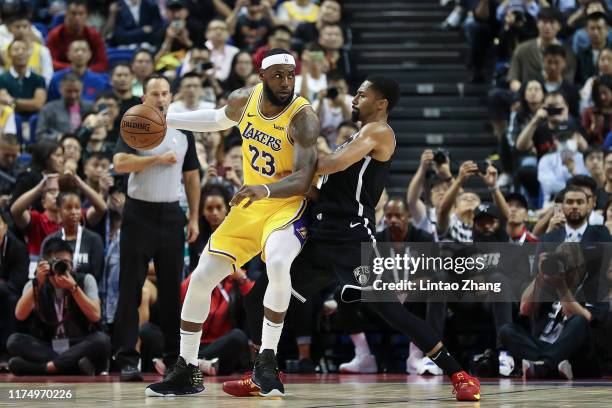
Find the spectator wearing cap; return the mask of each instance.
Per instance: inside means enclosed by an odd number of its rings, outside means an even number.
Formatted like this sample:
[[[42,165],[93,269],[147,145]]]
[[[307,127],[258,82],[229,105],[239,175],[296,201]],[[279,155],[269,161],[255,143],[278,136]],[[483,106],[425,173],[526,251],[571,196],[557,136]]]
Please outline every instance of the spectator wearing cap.
[[[12,63],[11,68],[0,76],[0,93],[4,104],[9,106],[19,115],[27,116],[38,113],[38,112],[47,100],[47,94],[45,80],[43,77],[35,73],[28,66],[28,44],[23,40],[13,40],[9,46],[8,50]]]
[[[64,22],[50,31],[47,40],[47,45],[52,53],[54,69],[57,70],[68,68],[70,64],[67,53],[69,45],[75,40],[82,39],[87,41],[92,52],[92,57],[89,63],[89,67],[92,71],[102,73],[108,70],[108,60],[104,43],[102,38],[96,30],[90,27],[86,26],[88,10],[87,9],[87,4],[85,0],[69,0],[67,5]]]
[[[162,26],[162,21],[158,4],[152,0],[119,0],[118,3],[119,8],[112,36],[112,44],[135,47],[146,46],[152,48],[153,38],[157,38],[158,32]]]
[[[592,76],[597,74],[597,61],[602,50],[608,46],[608,41],[609,29],[606,15],[600,11],[587,15],[587,31],[590,41],[590,47],[580,51],[576,56],[577,61],[576,78],[576,83],[582,85]]]
[[[586,131],[587,140],[593,145],[599,145],[603,144],[608,134],[612,129],[612,76],[607,75],[596,78],[593,82],[592,94],[593,106],[586,109],[582,115],[582,125]]]
[[[249,0],[238,0],[233,10],[226,20],[230,34],[233,40],[233,44],[242,50],[252,53],[263,44],[270,30],[275,24],[276,20],[274,15],[273,6],[270,1],[266,0],[257,3]],[[241,12],[246,6],[246,13]]]
[[[18,12],[17,14],[7,17],[6,21],[7,27],[14,39],[22,40],[26,42],[28,49],[28,53],[29,57],[27,66],[35,73],[44,77],[47,85],[49,83],[53,74],[53,65],[51,55],[49,49],[39,42],[38,38],[32,35],[32,25],[26,13]],[[9,69],[11,65],[11,60],[7,50],[10,43],[2,48],[4,60],[4,65],[5,69]]]
[[[507,77],[510,83],[510,89],[514,92],[518,92],[522,83],[532,78],[536,78],[541,74],[543,67],[543,51],[548,45],[561,43],[555,38],[563,25],[563,16],[559,11],[553,8],[543,8],[538,15],[537,27],[538,29],[538,37],[532,40],[526,41],[517,47],[511,60],[509,71]],[[573,81],[575,73],[575,59],[573,53],[567,52],[567,66],[563,76],[568,80]]]
[[[602,188],[605,184],[605,175],[603,166],[604,158],[604,152],[601,146],[594,145],[596,146],[591,146],[583,153],[585,164],[590,176],[595,180],[597,185],[598,189]],[[598,201],[598,208],[602,208],[606,201],[607,201],[607,197],[601,202]]]
[[[506,201],[508,204],[509,212],[509,216],[506,227],[506,232],[509,236],[510,242],[518,243],[521,244],[525,242],[539,242],[539,239],[528,230],[526,224],[528,220],[528,204],[526,199],[521,193],[511,193],[506,196]]]
[[[132,93],[134,96],[141,97],[143,93],[142,85],[146,77],[154,72],[154,59],[155,57],[151,51],[144,49],[140,49],[135,51],[131,61],[131,69],[134,76],[132,87]]]
[[[84,101],[93,102],[98,92],[110,89],[109,79],[107,74],[94,72],[88,68],[89,63],[92,57],[92,53],[89,43],[84,40],[75,40],[68,46],[67,57],[70,62],[70,66],[54,73],[49,86],[49,94],[48,101],[58,100],[61,96],[60,89],[60,84],[65,75],[69,73],[73,73],[79,77],[83,85],[81,97]]]
[[[59,140],[63,134],[69,133],[73,133],[81,126],[82,121],[86,114],[92,111],[92,104],[81,99],[83,84],[76,74],[69,73],[64,76],[60,82],[60,89],[61,99],[53,101],[45,105],[40,112],[37,123],[36,134],[37,138],[41,138],[53,140]]]
[[[286,24],[290,29],[295,30],[298,25],[303,22],[308,22],[312,23],[316,22],[319,12],[319,6],[312,0],[289,0],[280,5],[277,11],[277,18],[280,24]]]
[[[604,216],[601,214],[603,207],[597,208],[597,185],[594,179],[587,175],[578,175],[571,178],[567,181],[567,187],[576,187],[584,191],[587,196],[587,204],[589,208],[588,221],[590,225],[604,225]]]
[[[187,52],[194,47],[202,47],[204,40],[203,34],[204,30],[204,26],[198,21],[190,16],[188,5],[186,0],[170,0],[166,2],[166,13],[167,21],[161,32],[165,34],[159,36],[159,40],[156,45],[158,50],[155,56],[155,71],[168,70],[172,71],[180,65]]]
[[[225,81],[229,75],[233,58],[240,50],[236,47],[227,43],[229,36],[229,31],[227,23],[222,20],[212,20],[209,24],[206,30],[206,46],[211,52],[211,61],[213,64],[215,71],[215,77],[220,81]]]
[[[114,66],[111,72],[111,85],[113,93],[120,99],[120,104],[119,117],[122,117],[125,112],[132,107],[141,103],[141,98],[137,97],[132,94],[132,88],[133,76],[130,65],[126,62],[122,63],[119,63]]]
[[[294,34],[294,38],[304,45],[318,41],[320,31],[325,24],[340,24],[342,17],[342,7],[338,0],[324,0],[321,4],[316,22],[302,22],[297,27]],[[350,29],[345,27],[344,30],[344,36],[348,41],[351,37]]]

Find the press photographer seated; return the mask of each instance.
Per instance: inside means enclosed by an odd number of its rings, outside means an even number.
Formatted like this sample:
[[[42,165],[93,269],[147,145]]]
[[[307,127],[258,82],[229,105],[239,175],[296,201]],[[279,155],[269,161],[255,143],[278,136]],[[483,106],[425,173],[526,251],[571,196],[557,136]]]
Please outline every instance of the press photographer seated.
[[[31,318],[31,328],[29,334],[16,333],[10,336],[7,342],[7,349],[12,358],[9,361],[9,370],[16,375],[36,375],[81,373],[87,375],[94,375],[96,371],[104,367],[110,354],[110,338],[96,327],[100,319],[101,311],[96,280],[92,275],[73,272],[73,252],[71,246],[60,238],[48,239],[43,247],[42,258],[38,263],[35,278],[26,284],[15,310],[15,317],[21,321]]]

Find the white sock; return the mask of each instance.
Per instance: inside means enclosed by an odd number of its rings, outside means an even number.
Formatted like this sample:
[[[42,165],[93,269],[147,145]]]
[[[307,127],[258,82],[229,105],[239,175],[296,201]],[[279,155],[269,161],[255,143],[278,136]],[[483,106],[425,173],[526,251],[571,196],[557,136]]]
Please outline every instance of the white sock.
[[[285,323],[276,323],[269,321],[265,316],[263,320],[262,331],[262,343],[260,347],[260,353],[266,349],[272,349],[276,355],[278,345],[284,324]]]
[[[202,330],[195,332],[191,332],[180,329],[180,356],[184,358],[187,363],[197,366],[198,364],[198,356],[200,341],[202,334]]]
[[[360,333],[349,335],[354,345],[355,349],[355,355],[366,356],[371,354],[365,333],[361,332]]]

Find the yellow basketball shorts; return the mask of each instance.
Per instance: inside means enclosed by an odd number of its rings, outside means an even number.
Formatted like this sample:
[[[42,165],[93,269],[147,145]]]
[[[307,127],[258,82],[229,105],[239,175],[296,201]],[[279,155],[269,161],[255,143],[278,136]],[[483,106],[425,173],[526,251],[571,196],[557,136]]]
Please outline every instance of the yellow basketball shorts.
[[[245,209],[241,205],[232,207],[226,218],[209,239],[206,250],[211,254],[225,257],[232,262],[235,267],[241,267],[259,253],[262,252],[262,258],[265,262],[265,244],[269,236],[273,231],[282,229],[291,224],[294,224],[295,234],[303,245],[306,237],[306,222],[305,211],[307,203],[306,199],[289,201],[283,200],[263,200],[255,202]]]

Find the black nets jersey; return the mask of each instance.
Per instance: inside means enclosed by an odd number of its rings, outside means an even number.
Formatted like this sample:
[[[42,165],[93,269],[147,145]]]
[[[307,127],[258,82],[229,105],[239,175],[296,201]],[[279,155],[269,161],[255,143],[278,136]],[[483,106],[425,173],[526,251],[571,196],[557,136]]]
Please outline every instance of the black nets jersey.
[[[379,161],[368,155],[343,171],[321,177],[319,184],[320,191],[319,198],[311,213],[312,218],[310,235],[314,238],[323,240],[360,241],[375,241],[374,236],[376,233],[375,209],[380,198],[387,181],[392,159],[384,162]],[[342,149],[358,137],[359,131],[350,137],[346,142],[338,147],[336,151]]]

